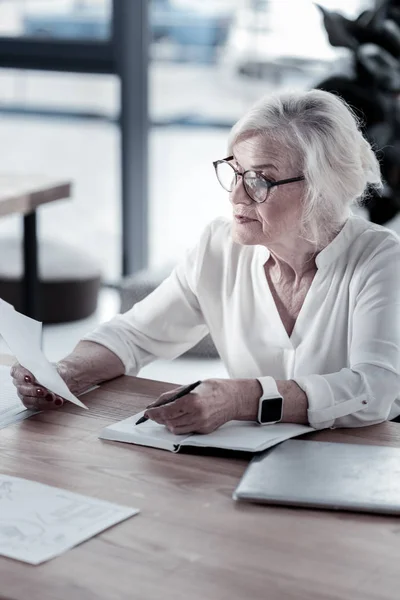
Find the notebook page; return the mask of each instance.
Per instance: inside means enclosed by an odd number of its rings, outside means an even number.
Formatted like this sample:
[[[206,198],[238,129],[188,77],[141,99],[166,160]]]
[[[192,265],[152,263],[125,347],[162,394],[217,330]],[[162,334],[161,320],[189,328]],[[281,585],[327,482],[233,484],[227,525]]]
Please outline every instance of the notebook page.
[[[107,427],[102,430],[99,437],[103,439],[154,447],[172,451],[177,451],[181,442],[187,438],[187,435],[175,435],[168,431],[166,427],[149,420],[142,424],[136,426],[136,422],[144,415],[144,410],[142,412]]]
[[[232,421],[225,424],[210,434],[196,434],[192,435],[181,442],[181,446],[213,447],[217,448],[253,452],[264,450],[287,439],[313,431],[315,430],[309,426],[286,423],[280,423],[271,425],[261,426],[257,423],[253,422],[239,421]]]

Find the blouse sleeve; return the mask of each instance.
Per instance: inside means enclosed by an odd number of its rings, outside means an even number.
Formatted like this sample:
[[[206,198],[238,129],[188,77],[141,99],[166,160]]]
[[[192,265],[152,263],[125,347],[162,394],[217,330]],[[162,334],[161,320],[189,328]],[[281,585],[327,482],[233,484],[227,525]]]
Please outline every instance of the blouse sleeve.
[[[317,429],[332,427],[355,427],[371,425],[387,420],[393,403],[400,394],[400,243],[395,237],[381,243],[377,250],[365,267],[361,277],[356,300],[350,349],[350,367],[331,374],[314,374],[293,378],[307,395],[309,404],[308,415],[310,424]]]
[[[125,366],[125,373],[137,374],[142,367],[158,358],[172,359],[180,355],[198,343],[208,332],[196,293],[196,287],[199,270],[203,262],[207,260],[207,248],[211,225],[206,228],[196,247],[186,253],[185,257],[172,272],[170,276],[142,301],[135,304],[128,312],[118,315],[82,339],[95,342],[106,347],[118,356]]]

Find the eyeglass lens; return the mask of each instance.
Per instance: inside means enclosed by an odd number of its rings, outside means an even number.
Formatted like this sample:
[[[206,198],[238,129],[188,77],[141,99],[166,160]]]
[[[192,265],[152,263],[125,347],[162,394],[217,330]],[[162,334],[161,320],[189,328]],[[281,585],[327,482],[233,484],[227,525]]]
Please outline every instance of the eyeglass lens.
[[[265,201],[269,191],[268,183],[254,171],[247,171],[244,177],[244,184],[246,191],[253,200],[257,202],[261,202]],[[232,192],[237,182],[237,174],[231,165],[226,162],[220,162],[217,167],[217,177],[222,187],[228,192]]]
[[[217,165],[217,176],[219,181],[221,185],[226,191],[231,192],[235,186],[237,181],[237,177],[234,169],[228,162],[222,162]]]

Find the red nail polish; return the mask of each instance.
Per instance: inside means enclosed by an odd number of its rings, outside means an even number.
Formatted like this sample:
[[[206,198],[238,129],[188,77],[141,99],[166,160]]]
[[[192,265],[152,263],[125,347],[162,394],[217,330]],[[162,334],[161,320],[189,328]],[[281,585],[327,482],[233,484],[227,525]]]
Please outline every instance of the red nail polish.
[[[54,403],[55,405],[60,407],[61,406],[63,405],[63,400],[58,398],[54,401]]]
[[[53,395],[51,393],[47,393],[49,394],[46,394],[45,399],[46,401],[51,402],[53,401]]]
[[[27,383],[31,383],[31,379],[30,377],[26,375],[25,377],[24,375],[24,381]]]
[[[36,395],[39,396],[43,396],[44,394],[44,393],[43,389],[39,388],[37,388],[36,391]]]

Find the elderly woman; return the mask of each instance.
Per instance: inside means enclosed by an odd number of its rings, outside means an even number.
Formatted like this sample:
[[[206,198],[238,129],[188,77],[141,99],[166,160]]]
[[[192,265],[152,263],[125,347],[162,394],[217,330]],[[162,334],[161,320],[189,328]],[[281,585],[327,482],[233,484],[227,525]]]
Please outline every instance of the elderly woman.
[[[373,151],[362,135],[353,114],[342,100],[326,92],[314,90],[306,92],[284,93],[263,98],[231,129],[228,156],[213,163],[220,183],[229,195],[233,220],[215,219],[205,230],[198,242],[171,274],[154,292],[124,315],[117,316],[84,338],[71,353],[56,366],[72,391],[78,394],[92,385],[126,373],[137,374],[143,366],[157,358],[172,359],[184,353],[209,332],[230,375],[230,379],[207,379],[195,391],[169,404],[147,409],[147,416],[177,434],[210,432],[232,419],[257,421],[262,424],[281,421],[308,424],[315,428],[356,427],[378,423],[400,415],[400,242],[394,232],[353,215],[349,207],[363,196],[369,186],[381,186],[380,168]],[[23,367],[15,366],[12,373],[20,397],[27,407],[43,409],[62,405],[63,399],[51,395]]]

